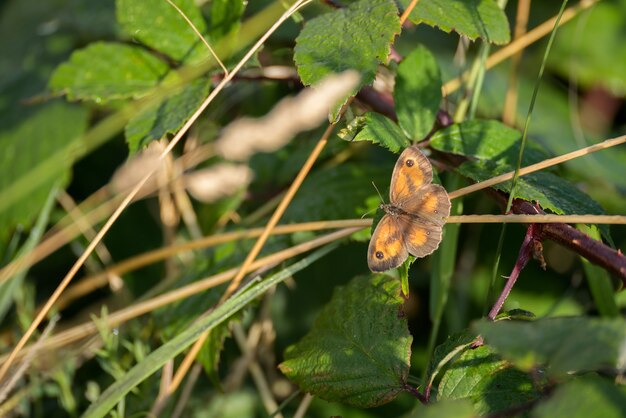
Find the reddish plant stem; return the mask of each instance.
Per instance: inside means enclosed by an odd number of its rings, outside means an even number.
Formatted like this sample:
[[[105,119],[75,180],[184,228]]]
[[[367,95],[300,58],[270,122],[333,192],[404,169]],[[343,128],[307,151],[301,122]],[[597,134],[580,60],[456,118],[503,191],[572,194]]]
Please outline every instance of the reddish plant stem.
[[[415,388],[409,384],[404,384],[404,389],[411,394],[417,398],[422,404],[426,404],[428,403],[428,399],[421,393]]]
[[[357,95],[357,99],[368,106],[376,112],[386,116],[392,120],[397,122],[397,115],[395,111],[395,106],[393,98],[391,94],[378,91],[369,86],[364,86]]]
[[[542,230],[543,226],[539,224],[531,224],[527,227],[527,231],[523,242],[519,252],[517,260],[509,277],[497,300],[494,304],[488,315],[488,319],[494,320],[497,315],[500,311],[503,305],[510,293],[521,271],[532,257],[535,252],[536,244],[538,241],[540,244],[542,237]]]
[[[596,240],[567,224],[555,223],[543,224],[542,233],[543,238],[551,240],[558,243],[584,257],[592,263],[597,265],[605,269],[620,278],[624,286],[626,286],[626,257],[618,250],[612,249],[600,241]],[[518,214],[537,214],[536,210],[530,202],[519,200],[515,200],[512,207],[512,212]]]

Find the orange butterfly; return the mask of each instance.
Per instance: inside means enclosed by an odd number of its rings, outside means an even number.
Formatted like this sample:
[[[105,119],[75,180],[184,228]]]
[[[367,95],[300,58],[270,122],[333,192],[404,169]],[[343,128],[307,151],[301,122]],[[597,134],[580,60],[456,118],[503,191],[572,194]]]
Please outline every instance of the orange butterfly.
[[[403,150],[396,164],[391,178],[390,195],[390,204],[379,205],[386,213],[381,219],[372,235],[368,250],[368,266],[372,272],[381,272],[400,266],[411,254],[416,257],[423,257],[432,253],[437,249],[442,238],[442,229],[445,222],[445,218],[449,216],[451,204],[447,192],[442,186],[431,183],[433,178],[432,167],[429,161],[415,145]]]

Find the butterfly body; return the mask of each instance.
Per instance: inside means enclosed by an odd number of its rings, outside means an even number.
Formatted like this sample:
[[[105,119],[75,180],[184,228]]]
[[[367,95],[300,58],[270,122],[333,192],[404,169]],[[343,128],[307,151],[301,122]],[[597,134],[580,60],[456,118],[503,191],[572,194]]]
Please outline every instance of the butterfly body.
[[[397,162],[392,176],[390,190],[390,203],[379,206],[385,213],[378,224],[372,236],[368,250],[368,267],[376,273],[398,267],[407,259],[409,254],[419,257],[424,257],[437,249],[442,237],[442,229],[450,210],[450,202],[444,187],[432,183],[432,168],[429,161],[415,145],[404,150]]]

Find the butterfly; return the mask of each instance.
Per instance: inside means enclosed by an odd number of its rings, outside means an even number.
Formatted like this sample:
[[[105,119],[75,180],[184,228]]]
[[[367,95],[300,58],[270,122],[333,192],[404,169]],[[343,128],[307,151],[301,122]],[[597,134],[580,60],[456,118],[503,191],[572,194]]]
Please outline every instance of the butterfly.
[[[416,257],[423,257],[432,253],[438,248],[442,238],[442,230],[445,220],[449,216],[451,204],[447,192],[442,186],[432,183],[433,174],[430,162],[416,146],[410,146],[403,151],[397,161],[393,171],[390,187],[390,203],[379,205],[385,213],[373,232],[369,245],[367,258],[370,271],[381,272],[400,266],[410,254]]]

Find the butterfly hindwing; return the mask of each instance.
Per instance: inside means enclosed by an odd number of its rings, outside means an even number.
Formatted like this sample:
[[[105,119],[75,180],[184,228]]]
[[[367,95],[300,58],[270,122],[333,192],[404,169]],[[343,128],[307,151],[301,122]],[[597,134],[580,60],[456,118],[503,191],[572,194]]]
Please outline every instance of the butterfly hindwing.
[[[421,219],[416,217],[401,216],[397,218],[397,222],[403,234],[403,238],[404,244],[408,252],[412,255],[419,258],[424,257],[434,252],[438,247],[442,238],[442,226],[425,219]]]
[[[437,184],[428,184],[419,189],[415,194],[402,201],[397,202],[396,206],[408,213],[413,214],[431,221],[442,226],[445,222],[445,218],[449,216],[451,204],[450,200],[446,191],[443,187]]]
[[[403,232],[398,220],[394,216],[387,214],[381,218],[371,238],[368,249],[368,265],[371,271],[380,272],[395,268],[402,264],[408,257],[408,251],[404,243]]]

